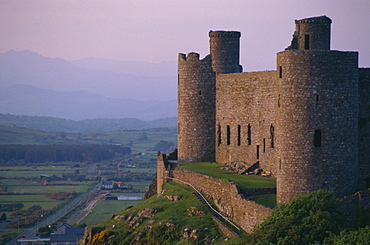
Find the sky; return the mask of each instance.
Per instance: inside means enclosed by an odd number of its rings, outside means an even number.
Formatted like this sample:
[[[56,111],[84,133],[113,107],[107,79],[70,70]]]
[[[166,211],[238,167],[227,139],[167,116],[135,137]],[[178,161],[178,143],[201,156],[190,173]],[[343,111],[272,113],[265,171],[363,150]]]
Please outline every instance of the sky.
[[[179,53],[199,52],[202,58],[209,53],[208,34],[209,30],[234,30],[241,31],[241,63],[245,71],[275,70],[276,53],[285,49],[290,43],[294,28],[294,20],[317,16],[326,15],[332,19],[332,31],[331,50],[360,51],[360,67],[370,67],[370,0],[0,0],[0,54],[12,50],[29,50],[50,58],[61,57],[69,61],[89,57],[133,61],[143,61],[155,63],[166,61],[176,61]]]

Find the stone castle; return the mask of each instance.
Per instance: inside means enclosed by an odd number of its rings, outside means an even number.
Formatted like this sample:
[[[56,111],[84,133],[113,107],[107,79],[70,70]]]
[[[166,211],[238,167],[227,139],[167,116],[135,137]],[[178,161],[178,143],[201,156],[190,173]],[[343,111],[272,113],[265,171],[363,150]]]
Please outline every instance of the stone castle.
[[[277,53],[276,71],[243,72],[239,61],[240,31],[209,31],[210,54],[201,60],[198,53],[179,54],[178,63],[178,156],[179,162],[212,161],[225,164],[241,163],[248,167],[257,167],[277,178],[277,202],[281,203],[306,192],[321,189],[332,189],[340,198],[352,194],[360,188],[369,187],[370,173],[370,68],[358,68],[358,52],[353,52],[330,50],[331,19],[325,16],[295,20],[296,26],[291,43],[284,51]]]
[[[276,71],[250,72],[243,72],[239,60],[240,31],[210,31],[210,54],[201,60],[198,53],[179,54],[178,65],[178,141],[177,162],[168,161],[173,155],[158,154],[157,175],[146,194],[146,198],[156,194],[161,195],[163,183],[167,179],[192,186],[212,200],[222,215],[248,232],[270,215],[273,209],[253,201],[250,197],[276,193],[278,203],[287,202],[294,197],[309,191],[324,189],[332,190],[341,200],[341,207],[348,215],[350,221],[354,226],[362,210],[370,207],[370,178],[370,68],[358,68],[358,52],[347,52],[330,50],[330,32],[331,20],[325,16],[295,20],[296,27],[291,43],[284,51],[277,53],[277,67]],[[277,188],[242,188],[236,184],[181,168],[175,167],[178,163],[203,162],[214,161],[230,166],[241,165],[248,169],[256,169],[267,175],[277,179]]]

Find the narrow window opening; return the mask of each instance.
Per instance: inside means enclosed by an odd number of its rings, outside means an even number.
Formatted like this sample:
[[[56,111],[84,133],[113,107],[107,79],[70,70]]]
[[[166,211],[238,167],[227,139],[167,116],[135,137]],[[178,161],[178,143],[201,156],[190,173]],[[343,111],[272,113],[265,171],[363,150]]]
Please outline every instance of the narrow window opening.
[[[256,148],[256,159],[259,159],[259,145],[257,145]]]
[[[238,125],[238,136],[237,141],[238,139],[237,145],[240,146],[241,144],[241,125]]]
[[[270,134],[271,144],[271,148],[274,148],[274,127],[271,123],[270,130]]]
[[[180,123],[178,123],[178,131],[177,129],[179,135],[180,133]]]
[[[264,137],[263,142],[263,152],[266,152],[266,140]]]
[[[306,50],[310,49],[310,35],[305,35],[304,46],[304,47]]]
[[[314,146],[317,147],[321,147],[322,145],[322,131],[320,130],[315,130],[314,135]]]
[[[278,107],[282,106],[281,105],[280,102],[280,99],[281,95],[279,93],[278,98]]]
[[[282,78],[282,66],[279,66],[279,78]]]
[[[251,126],[249,123],[248,126],[247,137],[248,145],[251,145]]]
[[[218,124],[218,128],[217,132],[218,138],[218,146],[220,146],[222,142],[221,131],[221,126],[222,125]]]
[[[201,96],[202,95],[202,91],[199,91],[199,95]]]
[[[315,100],[317,103],[320,99],[320,97],[317,93],[315,96]]]
[[[227,145],[230,145],[230,138],[231,132],[230,131],[230,127],[231,126],[227,125]]]
[[[279,169],[281,169],[281,163],[282,163],[280,158],[279,161]]]

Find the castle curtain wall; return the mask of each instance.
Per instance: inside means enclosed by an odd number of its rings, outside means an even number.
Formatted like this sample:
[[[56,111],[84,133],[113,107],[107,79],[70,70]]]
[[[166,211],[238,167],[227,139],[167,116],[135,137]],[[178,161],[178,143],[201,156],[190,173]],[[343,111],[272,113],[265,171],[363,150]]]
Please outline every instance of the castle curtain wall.
[[[216,161],[220,163],[242,162],[248,165],[252,165],[258,162],[261,168],[265,170],[274,172],[276,164],[275,153],[276,149],[275,138],[276,126],[275,119],[276,115],[277,99],[276,87],[277,71],[269,71],[267,72],[235,73],[236,74],[218,74],[216,80],[216,135]]]

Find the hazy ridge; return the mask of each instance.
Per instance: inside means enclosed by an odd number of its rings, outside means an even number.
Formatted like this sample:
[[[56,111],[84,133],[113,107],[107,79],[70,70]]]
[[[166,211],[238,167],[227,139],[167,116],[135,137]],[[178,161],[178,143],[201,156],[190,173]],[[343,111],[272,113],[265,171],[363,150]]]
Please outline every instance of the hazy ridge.
[[[150,120],[177,116],[175,62],[164,62],[157,64],[142,62],[119,61],[90,58],[70,62],[59,58],[47,58],[29,51],[10,51],[4,54],[0,54],[0,113],[58,117],[76,120],[99,118],[138,118],[144,120]]]
[[[133,118],[109,119],[87,119],[78,121],[67,119],[50,117],[30,116],[23,115],[1,114],[0,112],[0,124],[39,130],[48,131],[68,132],[87,131],[93,131],[108,132],[126,130],[136,130],[156,128],[176,127],[177,123],[177,117],[166,118],[148,121],[144,121],[139,119]]]

